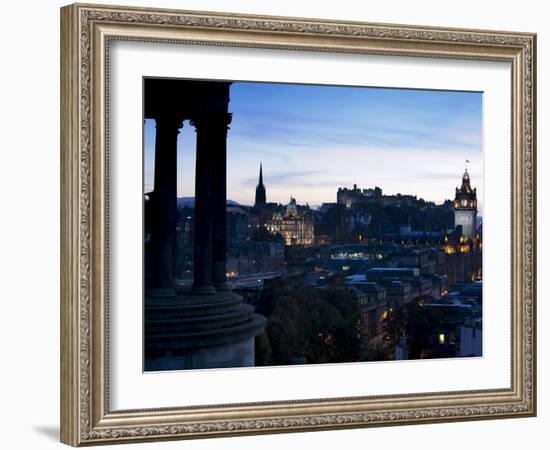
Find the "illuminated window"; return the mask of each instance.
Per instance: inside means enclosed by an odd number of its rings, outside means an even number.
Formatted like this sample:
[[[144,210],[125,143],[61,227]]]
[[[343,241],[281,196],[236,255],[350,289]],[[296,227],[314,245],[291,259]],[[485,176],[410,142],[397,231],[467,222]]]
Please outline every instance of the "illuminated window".
[[[439,333],[439,343],[440,345],[444,345],[445,343],[445,334],[441,333],[440,335]]]

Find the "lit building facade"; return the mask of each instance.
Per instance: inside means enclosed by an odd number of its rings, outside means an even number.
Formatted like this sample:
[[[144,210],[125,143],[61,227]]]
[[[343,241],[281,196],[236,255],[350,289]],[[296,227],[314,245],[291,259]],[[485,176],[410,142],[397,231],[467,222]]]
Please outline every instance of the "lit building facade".
[[[291,197],[290,202],[283,213],[279,212],[273,213],[271,220],[266,223],[266,228],[272,233],[278,233],[282,235],[284,242],[286,246],[309,246],[313,245],[315,237],[314,228],[314,221],[309,207],[298,207],[295,199]]]

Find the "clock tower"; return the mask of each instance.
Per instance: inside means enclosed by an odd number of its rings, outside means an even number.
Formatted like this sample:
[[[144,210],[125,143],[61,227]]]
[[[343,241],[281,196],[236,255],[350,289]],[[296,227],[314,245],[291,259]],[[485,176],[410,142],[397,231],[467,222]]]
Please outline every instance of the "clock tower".
[[[466,169],[462,179],[462,184],[460,188],[456,188],[453,206],[454,212],[454,222],[455,226],[462,225],[462,234],[473,241],[475,241],[476,232],[477,210],[477,199],[476,188],[471,189],[470,181],[470,177]]]

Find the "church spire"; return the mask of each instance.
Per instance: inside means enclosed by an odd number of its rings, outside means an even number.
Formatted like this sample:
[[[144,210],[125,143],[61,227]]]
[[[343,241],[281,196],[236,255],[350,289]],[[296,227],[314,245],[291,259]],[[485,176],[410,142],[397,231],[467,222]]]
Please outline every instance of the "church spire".
[[[260,163],[259,181],[258,185],[261,186],[263,186],[263,176],[262,163]]]
[[[262,163],[260,163],[259,179],[258,184],[256,188],[255,202],[255,206],[257,207],[266,205],[266,192],[265,187],[263,183],[263,170]]]

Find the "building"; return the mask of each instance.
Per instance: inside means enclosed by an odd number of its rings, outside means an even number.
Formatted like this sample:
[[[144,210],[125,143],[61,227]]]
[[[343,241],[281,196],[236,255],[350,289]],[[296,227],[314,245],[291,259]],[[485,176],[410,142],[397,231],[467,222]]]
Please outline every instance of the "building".
[[[400,307],[408,303],[413,300],[414,296],[412,286],[410,282],[403,280],[388,279],[380,282],[386,289],[387,295],[386,294],[387,303],[388,307],[393,308]]]
[[[431,275],[432,283],[432,291],[431,296],[437,298],[448,294],[448,286],[447,281],[448,279],[446,275],[435,274]]]
[[[433,344],[426,350],[430,357],[469,357],[482,355],[482,333],[481,298],[474,298],[463,295],[462,291],[456,291],[426,304],[427,308],[439,310],[440,318],[439,328],[434,330],[436,339],[433,340]]]
[[[309,246],[313,245],[315,236],[314,231],[314,221],[309,207],[298,206],[295,198],[291,197],[290,201],[283,212],[274,212],[271,219],[266,225],[267,230],[274,234],[278,233],[282,235],[285,246]]]
[[[248,220],[251,229],[265,229],[272,235],[281,234],[285,246],[310,246],[314,244],[315,237],[313,211],[307,206],[298,205],[295,198],[291,197],[289,204],[285,206],[279,204],[267,202],[265,186],[263,182],[263,168],[260,163],[259,179],[255,194],[255,203],[251,216]]]
[[[386,299],[387,289],[377,283],[366,281],[365,276],[356,275],[354,276],[346,277],[346,286],[354,289],[357,293],[362,324],[369,339],[376,337],[382,333],[382,321],[387,315],[388,305]]]
[[[477,197],[476,188],[471,188],[469,175],[466,168],[466,170],[462,178],[462,184],[460,188],[456,187],[455,197],[453,205],[455,221],[455,228],[460,225],[462,228],[462,234],[470,240],[475,241],[476,237],[477,203]]]
[[[478,241],[474,242],[463,235],[461,230],[457,230],[444,237],[443,250],[445,254],[446,273],[448,277],[448,284],[451,286],[457,283],[472,282],[482,276],[482,256],[481,247]]]
[[[349,240],[351,228],[347,215],[346,206],[338,203],[323,203],[315,219],[315,235],[316,245],[342,244]]]
[[[188,206],[177,207],[176,245],[176,249],[174,275],[174,279],[182,280],[186,278],[189,282],[192,277],[194,246],[194,209]]]
[[[378,204],[384,206],[396,206],[400,207],[405,206],[414,206],[417,202],[417,197],[412,195],[404,195],[400,194],[392,195],[383,195],[382,189],[377,186],[373,188],[359,189],[355,183],[352,189],[344,187],[339,187],[337,193],[337,202],[339,205],[343,205],[347,208],[351,208],[357,205],[367,205]]]
[[[227,241],[229,248],[242,243],[248,240],[251,234],[251,220],[249,211],[247,209],[240,206],[235,206],[231,205],[226,207],[227,215],[226,221],[227,225]]]
[[[284,270],[284,246],[282,242],[277,240],[269,241],[258,241],[251,240],[240,243],[242,244],[234,247],[228,255],[227,266],[228,276],[232,277],[239,276],[247,276],[252,274],[273,273],[281,274]]]
[[[457,328],[458,344],[455,355],[458,357],[482,356],[482,330],[480,322],[470,326],[461,326]]]
[[[366,201],[380,199],[382,198],[382,190],[378,187],[371,189],[359,189],[355,183],[352,190],[348,188],[342,187],[338,188],[337,195],[337,203],[340,205],[345,205],[346,208],[351,208],[354,204],[368,202]]]

